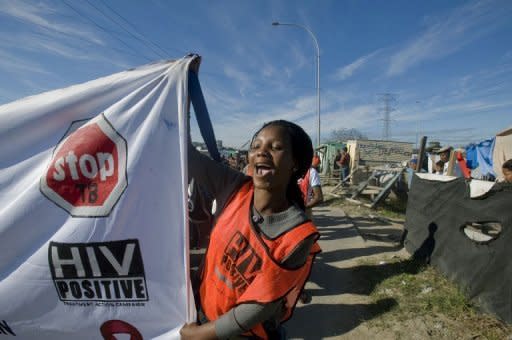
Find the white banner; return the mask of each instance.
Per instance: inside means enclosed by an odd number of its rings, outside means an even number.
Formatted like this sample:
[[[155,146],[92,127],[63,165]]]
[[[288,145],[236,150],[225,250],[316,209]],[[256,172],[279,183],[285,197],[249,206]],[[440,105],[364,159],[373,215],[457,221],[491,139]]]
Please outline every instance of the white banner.
[[[189,66],[199,57],[189,56],[177,61],[156,63],[82,84],[29,97],[0,107],[0,335],[13,336],[22,339],[113,339],[113,335],[126,334],[117,339],[178,338],[181,325],[195,318],[188,274],[188,239],[186,215],[186,144]]]

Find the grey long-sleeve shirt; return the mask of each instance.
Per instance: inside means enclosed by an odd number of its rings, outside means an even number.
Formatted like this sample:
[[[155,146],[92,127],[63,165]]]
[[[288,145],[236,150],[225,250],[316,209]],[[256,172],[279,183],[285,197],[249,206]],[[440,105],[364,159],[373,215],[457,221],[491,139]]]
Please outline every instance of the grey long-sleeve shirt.
[[[217,208],[215,215],[219,215],[234,191],[250,178],[241,173],[222,164],[216,162],[198,152],[193,146],[189,144],[188,157],[189,177],[193,179],[216,199]],[[282,313],[282,300],[267,304],[242,304],[232,309],[215,321],[215,328],[217,336],[221,339],[233,339],[265,320],[277,325]],[[297,206],[293,205],[285,211],[269,216],[262,216],[252,207],[253,220],[261,233],[272,238],[293,227],[307,220],[305,213]],[[285,266],[291,268],[295,268],[304,264],[315,241],[315,237],[310,237],[302,242],[292,254],[281,263]]]

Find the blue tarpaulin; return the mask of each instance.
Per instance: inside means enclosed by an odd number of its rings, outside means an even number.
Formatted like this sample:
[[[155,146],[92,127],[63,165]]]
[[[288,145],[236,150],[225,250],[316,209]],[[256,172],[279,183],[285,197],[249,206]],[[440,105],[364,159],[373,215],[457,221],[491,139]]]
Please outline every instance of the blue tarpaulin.
[[[466,147],[466,159],[467,165],[472,171],[472,177],[476,178],[480,178],[489,175],[496,176],[493,167],[493,153],[495,141],[495,138],[491,138],[483,141],[477,144],[471,144]]]

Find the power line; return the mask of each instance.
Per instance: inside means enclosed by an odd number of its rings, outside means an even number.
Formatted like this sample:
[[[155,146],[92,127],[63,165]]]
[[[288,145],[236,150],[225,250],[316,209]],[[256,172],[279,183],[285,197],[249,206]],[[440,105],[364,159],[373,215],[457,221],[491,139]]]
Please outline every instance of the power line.
[[[63,12],[59,13],[59,15],[60,18],[65,18],[74,21],[76,21],[76,15],[72,13],[64,13]],[[112,33],[118,34],[123,36],[127,36],[126,35],[124,32],[115,30],[116,29],[105,27],[103,27],[104,29],[109,31]],[[36,25],[38,24],[33,23]],[[31,23],[30,21],[29,23]]]
[[[120,42],[129,49],[133,49],[128,44],[121,39],[112,34],[106,29],[102,26],[97,23],[86,15],[82,13],[79,12],[76,8],[69,4],[66,0],[62,0],[64,4],[68,6],[70,8],[80,16],[84,18],[100,29],[108,34],[112,37]],[[148,58],[148,57],[141,55],[139,55],[140,57],[145,59],[148,61],[152,61],[154,60]]]
[[[165,58],[169,57],[168,56],[164,51],[164,54],[163,54],[157,50],[152,46],[145,41],[138,37],[121,25],[113,18],[109,15],[105,13],[95,5],[91,2],[88,0],[86,0],[87,3],[106,18],[108,19],[118,26],[132,37],[137,40],[149,47],[154,53],[160,57]],[[112,10],[108,5],[107,7]],[[139,35],[141,34],[139,33],[135,30]]]
[[[89,40],[76,35],[74,35],[61,31],[55,30],[54,32],[71,38],[75,40],[79,40],[84,42],[90,45],[96,45]],[[140,55],[133,53],[131,47],[129,50],[117,48],[109,45],[102,47],[126,54],[129,54],[136,57],[141,57]],[[41,28],[49,32],[52,32],[49,28],[43,25],[32,22],[19,18],[13,18],[12,19],[29,25],[33,25]],[[37,31],[33,29],[29,28],[30,31],[34,34],[48,37],[53,39],[56,38],[49,33],[46,33],[42,31]]]
[[[170,54],[160,46],[149,39],[143,34],[138,31],[134,24],[130,23],[130,21],[124,17],[118,12],[104,1],[100,0],[101,3],[122,20],[133,30],[139,35],[146,41],[154,46],[164,53],[165,55],[170,56]],[[171,49],[181,54],[187,54],[187,52],[175,49]]]

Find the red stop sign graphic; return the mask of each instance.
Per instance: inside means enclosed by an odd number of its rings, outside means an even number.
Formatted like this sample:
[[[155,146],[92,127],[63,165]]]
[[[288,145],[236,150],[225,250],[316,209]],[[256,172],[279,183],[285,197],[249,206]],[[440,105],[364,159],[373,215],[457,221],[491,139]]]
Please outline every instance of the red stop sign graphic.
[[[104,115],[100,115],[64,137],[55,150],[49,165],[41,180],[41,191],[48,198],[67,211],[73,216],[82,217],[107,217],[127,186],[126,165],[126,140],[113,128]],[[72,131],[73,123],[68,131]]]

